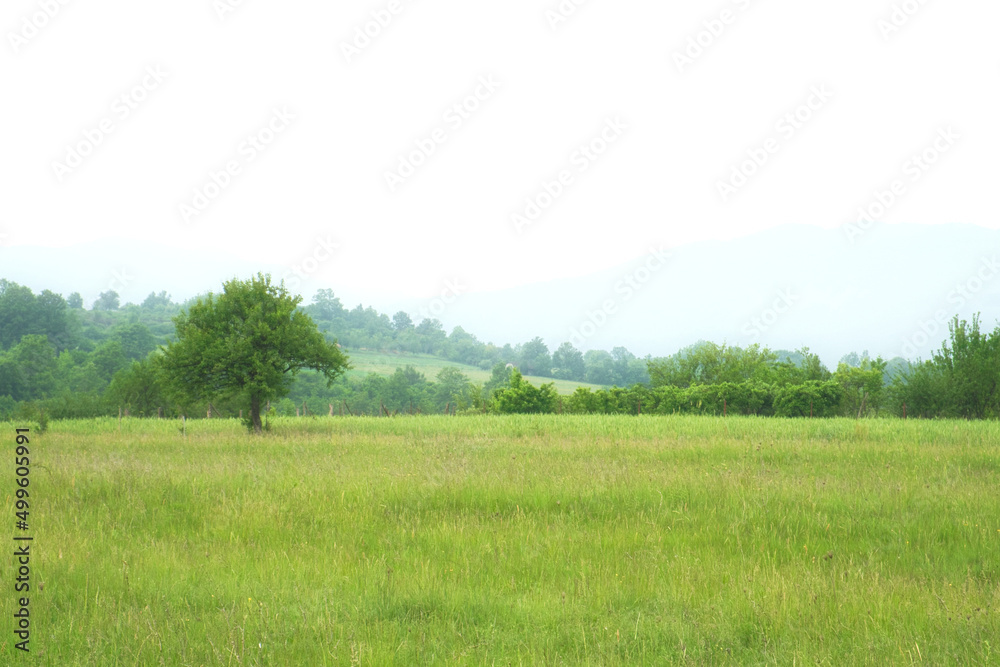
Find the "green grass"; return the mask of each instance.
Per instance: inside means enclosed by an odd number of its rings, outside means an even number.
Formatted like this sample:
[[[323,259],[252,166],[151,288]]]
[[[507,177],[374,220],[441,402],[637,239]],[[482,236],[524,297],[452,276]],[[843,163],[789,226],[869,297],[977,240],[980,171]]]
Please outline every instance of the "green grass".
[[[47,665],[621,664],[883,664],[997,665],[1000,640],[1000,423],[674,417],[514,416],[279,419],[265,438],[249,437],[232,420],[189,421],[185,438],[174,421],[105,420],[58,422],[32,440],[32,582],[46,587],[32,592],[32,664]],[[12,587],[5,586],[0,664],[30,663],[13,651]],[[13,525],[13,467],[9,468],[5,510]],[[3,560],[3,581],[13,582],[10,556]]]
[[[434,381],[441,370],[447,367],[456,367],[474,383],[483,384],[491,378],[491,371],[486,371],[474,366],[453,362],[431,355],[407,353],[387,353],[353,348],[347,351],[352,367],[346,374],[352,377],[363,377],[370,373],[391,376],[396,369],[411,365],[429,380]],[[543,383],[553,383],[558,393],[564,395],[572,394],[577,387],[587,387],[595,390],[603,387],[600,385],[535,376],[525,376],[526,380],[537,386]]]

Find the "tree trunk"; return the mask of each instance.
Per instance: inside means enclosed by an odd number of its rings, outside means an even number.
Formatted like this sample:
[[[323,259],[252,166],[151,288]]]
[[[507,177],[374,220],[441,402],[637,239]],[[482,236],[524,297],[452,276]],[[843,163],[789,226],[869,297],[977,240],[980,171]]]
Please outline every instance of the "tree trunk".
[[[262,426],[260,414],[261,405],[259,396],[251,396],[250,417],[254,432],[258,434],[262,432]]]

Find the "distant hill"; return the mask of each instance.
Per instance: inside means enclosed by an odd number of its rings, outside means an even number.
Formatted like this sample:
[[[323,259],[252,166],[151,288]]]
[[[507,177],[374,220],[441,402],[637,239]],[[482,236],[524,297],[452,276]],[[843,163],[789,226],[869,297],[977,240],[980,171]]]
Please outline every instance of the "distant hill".
[[[434,381],[440,370],[446,367],[456,367],[474,383],[482,384],[490,379],[491,372],[472,366],[451,361],[430,355],[407,353],[389,353],[355,349],[345,349],[353,368],[345,374],[349,377],[362,377],[370,373],[391,376],[397,368],[412,366],[430,381]],[[577,387],[587,387],[595,390],[601,388],[601,385],[533,376],[524,376],[526,380],[536,385],[552,382],[559,393],[565,395],[572,394]]]
[[[872,356],[926,358],[947,338],[946,320],[957,314],[966,319],[981,311],[983,323],[992,328],[1000,316],[1000,231],[959,224],[934,226],[877,225],[852,245],[843,230],[825,230],[804,226],[787,226],[734,241],[697,243],[675,248],[669,261],[657,271],[643,272],[645,258],[592,275],[490,293],[473,293],[460,297],[442,319],[461,323],[467,330],[499,340],[522,340],[530,334],[540,336],[552,346],[571,337],[573,331],[594,334],[574,343],[579,349],[609,349],[620,344],[639,356],[665,356],[700,339],[742,346],[756,343],[790,351],[807,345],[832,369],[844,354],[868,349]],[[615,312],[601,314],[608,301]]]
[[[852,243],[843,229],[825,230],[807,226],[786,226],[731,241],[703,242],[673,248],[671,257],[654,271],[643,267],[648,257],[590,275],[493,292],[468,292],[434,315],[448,331],[459,325],[482,341],[517,343],[541,336],[552,351],[567,340],[583,350],[624,346],[639,357],[668,355],[700,339],[745,346],[757,342],[779,350],[809,346],[831,369],[846,352],[869,350],[872,355],[928,358],[948,335],[943,319],[981,312],[984,323],[991,328],[1000,316],[1000,276],[995,269],[1000,241],[1000,231],[964,224],[936,225],[877,224]],[[127,274],[127,284],[115,288],[125,301],[139,302],[152,291],[166,290],[178,301],[220,286],[220,277],[267,271],[279,279],[290,272],[285,265],[251,263],[220,253],[190,249],[153,253],[143,244],[123,240],[63,248],[0,247],[0,274],[35,290],[50,289],[64,295],[79,290],[88,302]],[[330,286],[313,279],[302,287],[307,303],[318,288],[332,288],[348,307],[357,303],[370,304],[383,314],[403,310],[417,318],[429,302],[364,292],[363,282]]]

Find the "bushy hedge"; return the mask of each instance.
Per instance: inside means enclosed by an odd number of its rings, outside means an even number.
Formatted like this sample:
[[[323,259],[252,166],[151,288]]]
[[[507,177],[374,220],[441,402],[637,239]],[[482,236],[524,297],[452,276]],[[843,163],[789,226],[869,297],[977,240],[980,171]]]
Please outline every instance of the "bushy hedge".
[[[565,402],[566,412],[580,414],[654,414],[743,415],[805,417],[812,415],[818,417],[837,416],[841,403],[841,387],[835,380],[825,381],[808,381],[803,384],[780,387],[756,381],[695,385],[685,388],[668,385],[652,389],[643,385],[594,391],[580,386]]]
[[[833,380],[824,382],[814,381],[808,381],[801,385],[791,385],[778,389],[774,398],[774,416],[789,417],[832,417],[838,415],[841,403],[842,393],[842,388],[840,384]]]

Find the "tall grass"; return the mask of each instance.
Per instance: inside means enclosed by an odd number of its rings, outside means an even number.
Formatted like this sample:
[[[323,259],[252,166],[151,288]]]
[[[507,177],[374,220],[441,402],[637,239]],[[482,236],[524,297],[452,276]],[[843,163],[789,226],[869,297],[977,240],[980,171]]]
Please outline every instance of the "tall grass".
[[[233,420],[174,421],[100,420],[55,423],[33,441],[33,582],[46,585],[32,597],[34,663],[47,665],[620,664],[994,664],[1000,632],[1000,497],[998,487],[1000,427],[995,423],[566,415],[523,416],[276,419],[265,437],[251,437]],[[5,613],[0,662],[14,662],[11,615]],[[8,492],[5,505],[13,524],[13,499]],[[14,581],[8,557],[2,576]]]

